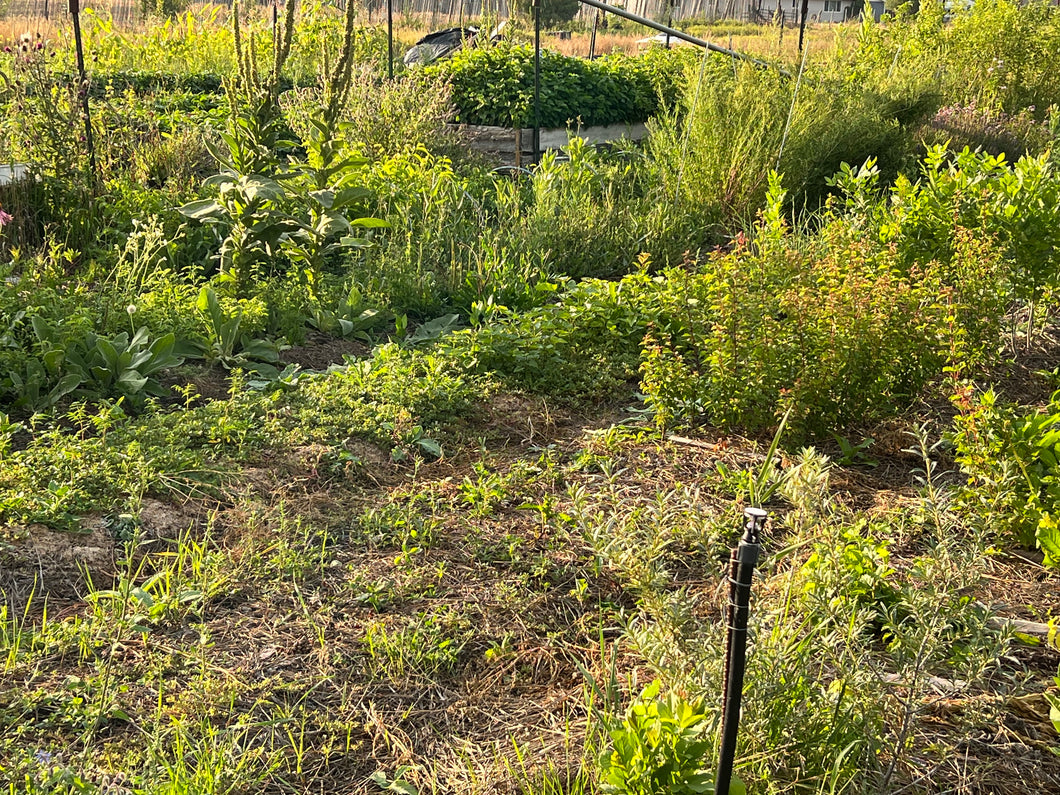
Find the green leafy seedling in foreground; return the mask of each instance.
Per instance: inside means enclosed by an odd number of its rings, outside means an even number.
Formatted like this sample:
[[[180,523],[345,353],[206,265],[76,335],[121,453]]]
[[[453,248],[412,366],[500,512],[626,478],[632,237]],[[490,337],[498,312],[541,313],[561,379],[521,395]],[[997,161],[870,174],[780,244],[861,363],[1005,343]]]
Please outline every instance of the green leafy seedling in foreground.
[[[601,756],[600,763],[603,776],[601,791],[610,795],[713,795],[715,786],[715,771],[712,764],[714,747],[712,721],[699,700],[690,702],[673,692],[660,697],[661,682],[655,679],[628,708],[623,719],[609,729],[612,748]],[[742,795],[747,791],[744,783],[735,776],[729,790],[730,795]]]

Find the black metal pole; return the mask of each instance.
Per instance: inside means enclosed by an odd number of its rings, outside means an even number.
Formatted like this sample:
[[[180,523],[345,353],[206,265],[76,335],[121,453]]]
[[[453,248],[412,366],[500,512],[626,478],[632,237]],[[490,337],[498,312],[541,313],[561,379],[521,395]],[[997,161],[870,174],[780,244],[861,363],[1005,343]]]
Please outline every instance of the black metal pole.
[[[750,599],[754,570],[759,557],[761,536],[768,513],[759,508],[748,507],[744,512],[745,523],[743,535],[737,547],[732,553],[730,572],[730,598],[728,610],[728,629],[721,739],[715,793],[727,795],[732,779],[741,707],[746,658],[747,632]]]
[[[91,181],[95,183],[97,168],[94,145],[94,140],[89,111],[88,80],[85,65],[82,38],[79,17],[79,0],[70,0],[69,7],[72,19],[72,24],[76,53],[76,62],[80,83],[79,92],[84,120],[85,136],[88,152]]]
[[[800,24],[798,46],[798,53],[801,54],[803,50],[804,42],[804,37],[808,13],[808,6],[809,0],[802,0],[801,7]]]
[[[667,0],[667,7],[668,11],[666,24],[667,28],[672,28],[673,16],[673,0]],[[665,35],[665,48],[670,50],[670,34],[668,30]]]
[[[600,10],[596,10],[591,31],[589,51],[589,60],[593,61],[595,57],[595,51],[596,37],[598,25],[602,13]]]
[[[534,107],[533,155],[534,163],[538,164],[540,157],[540,64],[541,42],[541,15],[540,0],[533,0],[534,26],[535,30],[534,39],[534,95],[533,99]]]
[[[393,0],[387,0],[387,19],[388,41],[388,78],[392,80],[394,75],[393,37]]]

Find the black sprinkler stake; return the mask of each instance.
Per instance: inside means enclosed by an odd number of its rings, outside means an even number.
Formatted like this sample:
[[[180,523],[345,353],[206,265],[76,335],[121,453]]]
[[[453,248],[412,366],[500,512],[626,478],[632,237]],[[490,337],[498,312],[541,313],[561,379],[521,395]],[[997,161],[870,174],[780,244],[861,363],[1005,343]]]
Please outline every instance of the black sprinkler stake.
[[[761,508],[747,507],[744,512],[744,531],[737,548],[732,551],[730,570],[730,596],[728,608],[728,627],[722,720],[722,732],[715,795],[728,795],[733,773],[745,670],[749,606],[754,570],[759,558],[761,538],[767,515]]]

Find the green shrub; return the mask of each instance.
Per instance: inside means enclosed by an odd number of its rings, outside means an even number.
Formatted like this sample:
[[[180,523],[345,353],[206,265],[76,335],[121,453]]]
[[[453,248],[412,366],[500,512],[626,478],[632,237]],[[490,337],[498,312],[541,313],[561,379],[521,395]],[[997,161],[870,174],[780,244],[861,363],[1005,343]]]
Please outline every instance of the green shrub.
[[[679,75],[684,55],[677,53],[657,54],[653,51],[640,57],[647,60],[638,65],[638,60],[622,56],[591,62],[543,50],[541,54],[540,122],[543,127],[563,127],[578,121],[587,126],[644,121],[663,108]],[[425,77],[451,82],[458,123],[526,127],[534,123],[533,95],[534,63],[532,47],[503,43],[489,48],[465,48],[450,58],[424,70]],[[654,59],[657,66],[648,65]]]
[[[1055,67],[1055,54],[1060,48],[1060,11],[1053,5],[1040,1],[1021,3],[1014,0],[985,0],[957,10],[949,21],[943,0],[925,0],[916,15],[900,12],[886,25],[874,23],[869,15],[863,18],[857,49],[851,53],[857,74],[879,83],[926,79],[936,86],[943,104],[1017,113],[1033,107],[1040,116],[1051,105],[1060,103],[1060,73]]]
[[[943,146],[932,148],[921,165],[921,177],[915,181],[900,176],[884,202],[877,193],[877,175],[871,163],[859,173],[845,167],[834,181],[844,195],[847,220],[874,231],[882,245],[893,246],[906,273],[918,264],[935,259],[947,267],[961,242],[959,229],[975,230],[980,237],[995,239],[1002,254],[1012,262],[1011,272],[997,284],[996,290],[1027,299],[1035,298],[1056,288],[1060,262],[1060,173],[1048,154],[1023,158],[1011,165],[1003,157],[965,150],[954,154]],[[952,273],[946,283],[954,285],[959,282]]]
[[[1035,105],[1042,110],[1060,101],[1060,74],[1056,68],[1056,54],[1060,46],[1060,10],[1046,2],[1019,3],[1012,0],[984,0],[955,15],[951,23],[939,32],[946,61],[946,79],[956,98],[1013,112]]]
[[[649,155],[663,185],[662,193],[672,202],[671,217],[694,217],[701,232],[690,240],[689,249],[710,241],[705,231],[719,225],[729,232],[748,227],[765,200],[769,170],[779,170],[793,206],[814,210],[828,193],[827,180],[844,163],[860,164],[872,156],[888,174],[894,175],[904,163],[910,146],[904,125],[921,113],[833,72],[816,73],[799,83],[775,71],[748,64],[735,68],[726,56],[710,56],[690,76],[682,102],[682,115],[666,116],[655,121],[648,144]]]
[[[645,343],[643,389],[663,424],[676,419],[755,429],[769,427],[790,407],[790,424],[797,434],[823,434],[852,423],[886,416],[908,403],[949,361],[953,367],[980,360],[998,339],[997,292],[989,292],[1002,266],[988,245],[966,234],[959,257],[961,276],[935,264],[922,265],[905,277],[892,250],[862,240],[858,231],[841,224],[829,225],[816,237],[798,242],[787,237],[779,220],[780,198],[776,193],[756,246],[741,246],[729,255],[716,254],[695,273],[671,269],[658,296],[657,321]],[[984,306],[979,301],[983,296],[996,298]]]

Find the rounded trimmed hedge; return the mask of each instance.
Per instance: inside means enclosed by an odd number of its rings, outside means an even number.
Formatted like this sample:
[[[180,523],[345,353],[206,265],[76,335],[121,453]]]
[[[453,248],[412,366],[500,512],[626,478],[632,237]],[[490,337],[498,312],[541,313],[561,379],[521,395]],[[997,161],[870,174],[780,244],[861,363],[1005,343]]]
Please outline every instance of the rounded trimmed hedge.
[[[685,65],[696,53],[684,50],[654,48],[639,56],[613,55],[590,61],[541,50],[540,122],[543,127],[563,127],[576,120],[587,126],[642,122],[675,102]],[[426,76],[451,82],[457,123],[524,128],[533,124],[534,59],[532,46],[503,43],[489,48],[469,48],[423,70]]]

